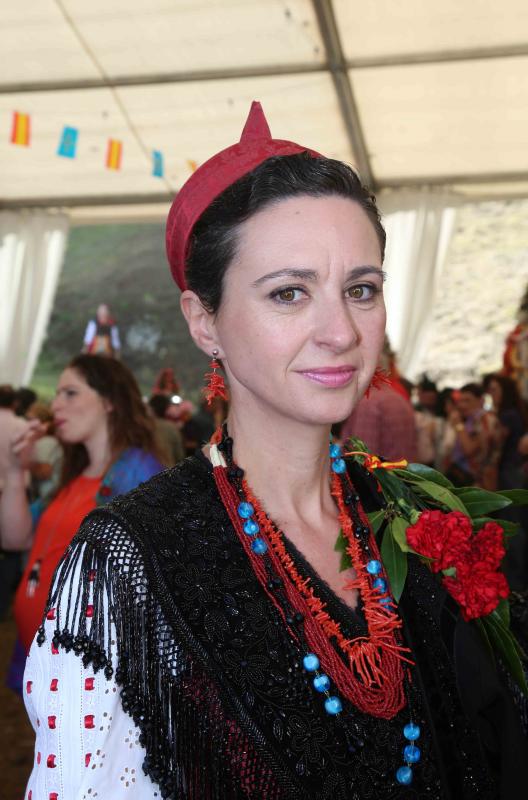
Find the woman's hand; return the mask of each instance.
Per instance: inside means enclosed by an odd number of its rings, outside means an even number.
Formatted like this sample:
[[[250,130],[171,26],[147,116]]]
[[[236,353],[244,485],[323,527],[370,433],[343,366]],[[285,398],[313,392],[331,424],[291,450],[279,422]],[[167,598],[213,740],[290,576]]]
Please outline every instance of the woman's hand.
[[[448,420],[452,427],[456,429],[456,426],[463,423],[461,415],[459,411],[455,408],[450,412],[448,416]]]
[[[25,430],[12,441],[8,456],[8,472],[15,473],[28,469],[32,460],[33,447],[36,441],[47,433],[47,426],[38,420],[32,420],[27,422]]]
[[[24,430],[17,436],[12,441],[8,455],[8,466],[5,476],[3,490],[0,497],[0,537],[1,545],[5,550],[18,551],[23,551],[31,548],[33,524],[26,493],[26,472],[31,461],[33,448],[35,441],[46,433],[47,427],[38,420],[28,421]]]

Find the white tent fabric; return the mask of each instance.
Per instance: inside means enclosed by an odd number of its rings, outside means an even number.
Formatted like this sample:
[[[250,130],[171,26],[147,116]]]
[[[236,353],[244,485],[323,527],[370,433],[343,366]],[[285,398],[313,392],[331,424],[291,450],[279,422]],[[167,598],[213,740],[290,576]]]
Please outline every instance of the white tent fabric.
[[[392,348],[397,352],[399,372],[410,380],[416,380],[422,361],[422,356],[426,349],[436,294],[455,224],[457,199],[444,193],[425,188],[418,192],[396,192],[384,202],[384,223],[387,235],[387,248],[384,267],[387,273],[387,283],[385,289],[386,304],[388,310],[387,331]]]
[[[419,204],[389,219],[389,330],[404,372],[412,377],[426,339],[427,324],[454,214],[442,205],[442,190],[459,200],[528,195],[528,7],[526,0],[428,2],[411,0],[227,0],[7,0],[0,10],[0,211],[39,208],[65,210],[71,223],[164,218],[172,197],[196,166],[238,138],[252,98],[262,101],[274,137],[295,140],[318,151],[354,164],[388,211],[400,190],[407,189]],[[15,113],[28,115],[31,131],[27,144],[12,144]],[[78,131],[74,157],[59,155],[59,145],[65,127]],[[122,162],[118,170],[105,166],[109,139],[122,143]],[[153,150],[163,154],[163,176],[153,175]]]
[[[18,213],[2,212],[0,216],[0,284],[2,288],[0,299],[0,381],[18,386],[29,382],[41,348],[53,302],[62,264],[69,225],[67,215],[23,212]]]
[[[88,207],[166,204],[196,165],[237,138],[252,99],[261,99],[276,138],[288,138],[355,164],[378,194],[387,188],[446,185],[462,197],[525,194],[528,178],[528,4],[525,0],[504,0],[498,5],[488,0],[425,2],[421,0],[375,0],[155,0],[6,0],[0,13],[0,206],[54,205],[69,208]],[[31,115],[31,140],[28,147],[10,143],[13,112]],[[59,157],[57,150],[64,125],[78,129],[76,158]],[[104,167],[109,138],[123,143],[122,167],[117,172]],[[152,150],[163,152],[166,173],[160,178],[152,175]]]

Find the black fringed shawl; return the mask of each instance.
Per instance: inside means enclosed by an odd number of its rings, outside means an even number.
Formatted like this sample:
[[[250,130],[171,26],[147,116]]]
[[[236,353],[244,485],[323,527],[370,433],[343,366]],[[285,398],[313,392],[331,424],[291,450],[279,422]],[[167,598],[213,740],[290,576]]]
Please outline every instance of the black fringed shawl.
[[[354,748],[345,737],[338,718],[328,717],[301,664],[302,655],[254,577],[218,496],[208,461],[197,455],[88,516],[58,568],[48,607],[56,607],[55,642],[111,677],[114,667],[123,707],[141,730],[140,740],[146,751],[144,770],[160,788],[161,797],[176,800],[355,800],[411,798],[448,799],[514,797],[527,778],[528,753],[510,700],[469,627],[460,621],[429,572],[413,560],[401,607],[406,639],[416,663],[411,699],[415,718],[422,726],[421,756],[411,788],[399,786],[393,776],[402,763],[403,727],[410,717],[406,708],[391,722],[365,716],[344,701],[344,712],[356,739]],[[299,570],[309,577],[346,633],[356,636],[363,619],[339,601],[291,545]],[[352,467],[351,476],[368,508],[376,494],[368,477]],[[89,625],[85,614],[88,603],[94,607]],[[457,678],[463,692],[464,710],[457,689]]]

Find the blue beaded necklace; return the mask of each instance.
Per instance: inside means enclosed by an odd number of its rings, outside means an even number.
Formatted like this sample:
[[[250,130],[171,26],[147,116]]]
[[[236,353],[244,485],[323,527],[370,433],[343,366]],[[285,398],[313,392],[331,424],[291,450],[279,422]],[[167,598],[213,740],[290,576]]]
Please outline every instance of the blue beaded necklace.
[[[211,445],[211,456],[214,466],[227,467],[228,475],[233,482],[240,498],[237,508],[237,513],[241,521],[244,534],[249,537],[252,552],[264,559],[269,578],[269,585],[282,584],[281,580],[274,576],[270,561],[266,556],[270,548],[262,534],[254,506],[245,499],[241,480],[244,472],[233,464],[232,455],[232,439],[224,433],[221,445]],[[348,730],[342,714],[343,704],[339,696],[331,692],[331,681],[328,675],[320,671],[320,659],[314,652],[305,652],[302,661],[305,672],[310,676],[313,687],[318,695],[324,695],[324,708],[327,714],[336,718],[342,725],[348,741],[350,751],[354,752],[364,744],[359,735]],[[416,743],[420,737],[420,726],[413,721],[411,712],[411,718],[402,729],[405,742],[403,749],[403,765],[397,768],[394,776],[398,784],[409,785],[413,782],[413,767],[421,760],[421,752]],[[388,592],[387,578],[381,576],[383,569],[381,562],[376,559],[370,559],[365,567],[372,580],[372,587],[380,592],[380,605],[394,605],[394,601]],[[347,469],[340,445],[330,443],[329,452],[332,471],[339,476],[345,476]],[[294,614],[300,621],[291,616],[291,609],[285,608],[288,621],[302,623],[302,615]],[[296,636],[303,641],[302,631],[299,625],[296,629]],[[228,464],[227,465],[221,453],[226,453]]]

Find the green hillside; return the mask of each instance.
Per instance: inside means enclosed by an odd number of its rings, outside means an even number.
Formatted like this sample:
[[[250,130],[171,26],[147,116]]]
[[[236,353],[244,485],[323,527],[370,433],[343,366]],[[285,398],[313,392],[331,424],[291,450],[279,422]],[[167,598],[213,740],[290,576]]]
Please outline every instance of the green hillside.
[[[45,343],[32,382],[36,390],[47,397],[53,394],[57,376],[70,359],[81,350],[86,325],[100,303],[108,303],[119,326],[123,350],[123,359],[135,374],[144,392],[148,393],[160,368],[167,366],[173,367],[186,395],[198,399],[207,360],[192,343],[179,307],[179,292],[171,278],[165,255],[163,225],[136,224],[132,225],[104,225],[77,227],[71,230],[63,269]]]

